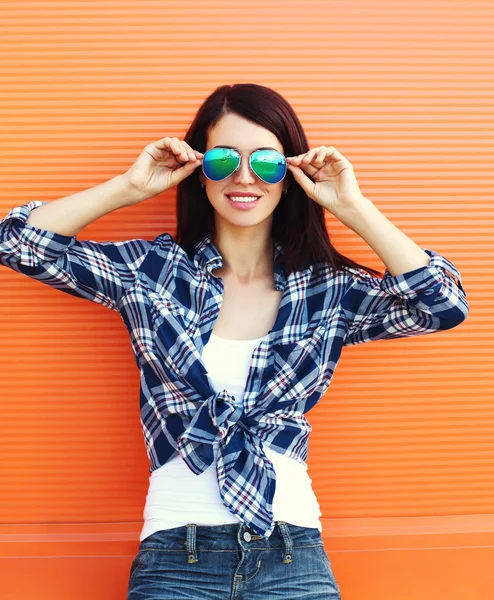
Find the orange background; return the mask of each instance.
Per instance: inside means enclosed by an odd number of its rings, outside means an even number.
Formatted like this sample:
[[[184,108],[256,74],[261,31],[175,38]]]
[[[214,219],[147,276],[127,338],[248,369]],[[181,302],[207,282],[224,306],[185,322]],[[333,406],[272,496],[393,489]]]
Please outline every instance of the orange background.
[[[494,4],[490,1],[359,1],[305,0],[82,2],[8,2],[1,4],[0,215],[31,200],[54,200],[99,184],[127,170],[146,144],[166,136],[183,136],[203,98],[223,83],[254,82],[274,87],[292,103],[306,129],[311,146],[334,145],[353,165],[362,191],[398,227],[420,245],[446,255],[460,270],[471,310],[467,321],[456,329],[418,338],[381,341],[345,348],[328,393],[308,415],[313,426],[308,469],[323,512],[323,539],[344,600],[492,599],[494,595],[494,521],[493,246]],[[118,314],[96,304],[77,299],[4,268],[0,270],[0,576],[2,597],[18,600],[117,600],[125,597],[131,560],[137,551],[149,474],[139,419],[139,378],[126,330]],[[175,228],[175,189],[139,205],[116,211],[85,228],[77,237],[99,241],[151,238]],[[385,270],[381,261],[365,242],[328,213],[327,224],[337,249],[358,261]]]

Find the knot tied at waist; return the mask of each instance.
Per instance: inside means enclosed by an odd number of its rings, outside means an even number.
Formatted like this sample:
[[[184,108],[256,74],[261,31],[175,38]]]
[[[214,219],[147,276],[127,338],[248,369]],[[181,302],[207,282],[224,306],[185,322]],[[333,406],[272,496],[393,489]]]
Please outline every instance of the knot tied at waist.
[[[254,531],[268,538],[275,527],[272,510],[272,505],[276,484],[274,467],[264,453],[261,439],[256,430],[258,423],[255,413],[246,414],[243,406],[235,403],[235,399],[224,389],[207,398],[197,410],[187,428],[177,439],[177,450],[188,467],[197,475],[203,472],[216,461],[216,470],[219,489],[223,504]]]
[[[254,418],[246,416],[243,406],[235,403],[235,399],[225,389],[212,395],[205,400],[198,409],[187,428],[177,439],[177,448],[182,457],[194,473],[200,474],[214,462],[213,448],[215,444],[224,450],[236,432],[236,427],[247,431],[257,423]],[[190,458],[191,454],[195,454],[194,459]],[[255,433],[253,429],[250,433]]]

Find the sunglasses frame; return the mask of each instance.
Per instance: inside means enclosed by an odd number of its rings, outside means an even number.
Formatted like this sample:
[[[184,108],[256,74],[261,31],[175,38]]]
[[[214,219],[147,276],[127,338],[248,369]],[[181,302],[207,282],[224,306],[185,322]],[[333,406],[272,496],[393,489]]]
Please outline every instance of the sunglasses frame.
[[[207,179],[211,180],[216,182],[225,180],[239,170],[241,166],[241,159],[243,155],[249,153],[242,153],[242,154],[235,149],[218,146],[219,147],[212,148],[205,153],[204,156],[205,157],[210,150],[222,149],[237,153],[239,157],[239,164],[230,174],[225,177],[221,179],[212,179],[205,173],[204,168],[204,158],[202,163],[202,169],[203,173]],[[258,152],[262,152],[267,150],[254,150],[249,156],[249,167],[252,173],[262,181],[267,184],[274,185],[281,182],[286,177],[288,169],[285,155],[278,151],[273,149],[271,152],[276,152],[284,158],[285,162],[285,172],[283,176],[279,181],[275,183],[267,182],[255,172],[251,164],[252,156]]]

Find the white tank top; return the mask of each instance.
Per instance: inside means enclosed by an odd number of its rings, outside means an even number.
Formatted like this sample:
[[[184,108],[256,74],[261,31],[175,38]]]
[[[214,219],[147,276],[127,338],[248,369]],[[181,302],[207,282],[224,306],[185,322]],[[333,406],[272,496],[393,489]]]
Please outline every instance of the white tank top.
[[[144,512],[144,523],[140,536],[140,541],[157,531],[194,523],[198,525],[238,524],[241,520],[223,505],[217,482],[215,462],[199,475],[194,474],[178,453],[162,466],[151,473]],[[265,442],[263,448],[268,459],[272,462],[276,475],[276,486],[273,502],[273,519],[301,526],[322,529],[320,518],[322,514],[306,467],[295,460],[271,449]],[[210,339],[203,349],[202,360],[208,372],[210,384],[215,392],[226,388],[239,404],[242,400],[253,351],[264,338],[249,340],[232,340],[219,337],[212,333]]]

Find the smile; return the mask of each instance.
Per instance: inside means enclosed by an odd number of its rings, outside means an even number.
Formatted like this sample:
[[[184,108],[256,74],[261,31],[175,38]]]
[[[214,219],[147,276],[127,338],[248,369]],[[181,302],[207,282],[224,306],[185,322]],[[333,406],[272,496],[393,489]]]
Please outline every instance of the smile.
[[[231,201],[236,202],[241,202],[248,203],[253,202],[259,199],[261,197],[259,196],[241,196],[243,197],[237,196],[233,196],[227,195],[227,196]]]

